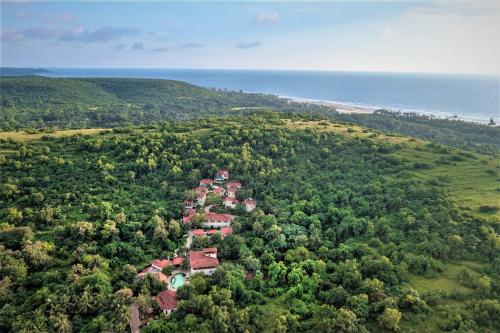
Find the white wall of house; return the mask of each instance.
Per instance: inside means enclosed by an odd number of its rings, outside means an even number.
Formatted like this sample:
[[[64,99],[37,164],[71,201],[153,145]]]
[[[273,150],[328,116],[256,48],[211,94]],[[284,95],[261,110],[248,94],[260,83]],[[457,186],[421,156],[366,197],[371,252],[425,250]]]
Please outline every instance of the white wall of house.
[[[231,224],[231,222],[219,222],[211,221],[210,221],[203,222],[202,226],[209,228],[216,228],[229,227]]]
[[[225,207],[233,208],[233,210],[236,206],[236,203],[231,202],[227,201],[225,202],[224,203]]]
[[[205,275],[212,275],[216,270],[216,268],[197,269],[195,269],[191,268],[191,274],[202,273]]]
[[[169,314],[178,309],[176,308],[169,310],[164,310],[162,311],[166,314]]]
[[[250,212],[254,210],[256,207],[255,205],[245,205],[245,210],[246,212]]]

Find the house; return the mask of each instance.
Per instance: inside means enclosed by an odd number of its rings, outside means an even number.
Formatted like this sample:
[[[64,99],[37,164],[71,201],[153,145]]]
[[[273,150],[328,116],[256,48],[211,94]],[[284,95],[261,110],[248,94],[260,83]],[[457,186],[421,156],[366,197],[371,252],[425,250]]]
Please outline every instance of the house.
[[[201,186],[197,187],[194,190],[197,194],[201,192],[206,193],[208,193],[208,188],[204,187],[199,187]]]
[[[160,308],[164,313],[169,314],[177,309],[177,300],[176,291],[170,290],[167,290],[160,292],[155,298]]]
[[[198,203],[197,201],[189,200],[185,200],[184,203],[185,208],[187,209],[191,209],[197,207]]]
[[[197,203],[199,206],[203,206],[205,204],[206,198],[207,197],[206,193],[202,192],[199,192],[198,195]]]
[[[148,275],[149,275],[153,276],[156,280],[168,284],[168,277],[161,271],[149,271],[150,267],[147,267],[147,268],[140,272],[138,275],[139,278],[143,278]]]
[[[156,259],[151,262],[151,264],[138,274],[138,277],[142,278],[148,274],[152,274],[155,279],[162,282],[168,283],[168,278],[162,272],[165,267],[172,266],[179,267],[183,265],[184,259],[183,257],[174,257],[172,260],[168,259]]]
[[[256,207],[256,200],[252,199],[253,198],[249,198],[245,200],[244,199],[243,203],[245,207],[245,211],[248,212],[249,212],[253,211]]]
[[[210,236],[220,233],[222,238],[223,238],[231,234],[232,232],[232,228],[230,227],[224,227],[219,230],[217,229],[212,229],[205,231],[202,229],[197,229],[193,230],[193,235],[196,237],[206,236]]]
[[[196,210],[193,208],[189,208],[185,210],[183,220],[182,218],[183,223],[187,223],[191,221],[191,219],[195,217],[196,215]]]
[[[216,187],[212,190],[212,194],[213,193],[219,196],[223,196],[225,192],[224,188],[220,187]]]
[[[237,189],[242,187],[240,186],[242,186],[240,182],[236,181],[231,181],[226,184],[226,186],[228,189],[230,188]]]
[[[232,208],[234,209],[239,202],[237,199],[229,197],[225,197],[223,200],[223,203],[226,208]]]
[[[226,193],[227,197],[231,198],[235,198],[236,196],[236,189],[234,188],[230,188],[228,189],[227,189]]]
[[[208,187],[213,185],[214,181],[211,179],[201,179],[199,183],[199,186],[202,187]]]
[[[234,216],[229,214],[221,214],[210,212],[209,212],[205,214],[206,221],[202,223],[204,227],[210,227],[214,228],[229,227],[231,223],[234,218]]]
[[[205,236],[205,231],[202,229],[196,229],[192,231],[193,235],[196,237]]]
[[[199,251],[189,251],[189,258],[191,274],[202,273],[206,275],[209,275],[213,274],[219,265],[219,262],[217,258],[217,248],[205,248]]]
[[[229,171],[225,169],[221,169],[217,171],[215,178],[215,182],[217,183],[228,180],[229,176]]]

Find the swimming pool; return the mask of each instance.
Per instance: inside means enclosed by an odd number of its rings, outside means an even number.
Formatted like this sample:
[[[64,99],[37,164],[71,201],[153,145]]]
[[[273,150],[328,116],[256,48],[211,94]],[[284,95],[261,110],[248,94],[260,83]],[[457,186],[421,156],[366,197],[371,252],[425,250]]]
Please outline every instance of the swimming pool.
[[[176,290],[177,289],[185,283],[185,274],[181,273],[178,273],[172,277],[171,283],[171,287]]]

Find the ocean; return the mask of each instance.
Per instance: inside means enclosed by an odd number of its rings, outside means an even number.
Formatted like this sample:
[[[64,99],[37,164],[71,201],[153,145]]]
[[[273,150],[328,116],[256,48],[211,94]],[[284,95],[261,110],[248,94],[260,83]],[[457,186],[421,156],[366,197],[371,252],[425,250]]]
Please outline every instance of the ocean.
[[[333,102],[362,107],[379,108],[386,108],[397,111],[408,111],[434,115],[441,118],[456,116],[460,119],[485,123],[493,118],[498,125],[500,121],[500,76],[492,76],[452,74],[428,74],[360,72],[307,71],[265,70],[216,70],[194,69],[132,69],[48,68],[50,77],[123,77],[169,79],[183,81],[205,87],[273,94],[286,97]]]

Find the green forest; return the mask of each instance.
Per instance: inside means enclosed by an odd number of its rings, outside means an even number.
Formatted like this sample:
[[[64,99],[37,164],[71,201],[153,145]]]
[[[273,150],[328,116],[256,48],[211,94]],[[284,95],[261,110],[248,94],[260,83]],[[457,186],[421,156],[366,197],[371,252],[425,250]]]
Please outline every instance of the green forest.
[[[500,328],[500,129],[496,127],[382,112],[372,115],[342,115],[324,107],[291,103],[273,96],[205,89],[174,81],[130,79],[51,79],[39,77],[1,78],[0,145],[0,332],[128,332],[131,304],[137,304],[142,318],[150,317],[142,332],[498,332]],[[181,222],[185,194],[203,178],[211,178],[220,167],[229,169],[233,180],[241,181],[246,195],[257,199],[257,209],[249,213],[237,208],[231,236],[195,239],[192,248],[217,247],[221,265],[212,276],[195,275],[178,290],[178,309],[168,316],[160,311],[153,297],[166,288],[165,284],[149,276],[139,280],[136,275],[155,258],[171,257],[176,249],[185,244],[189,225]]]

